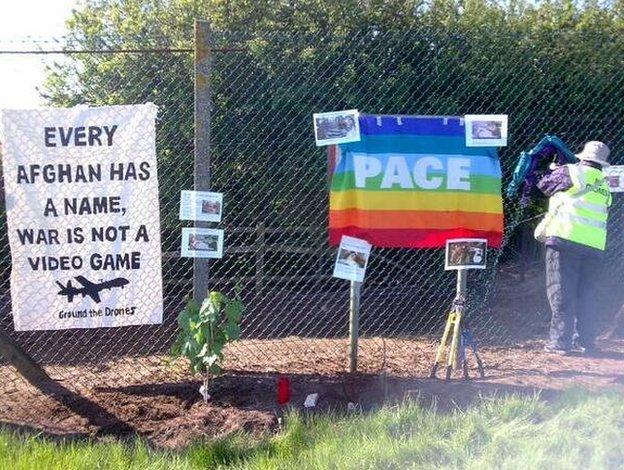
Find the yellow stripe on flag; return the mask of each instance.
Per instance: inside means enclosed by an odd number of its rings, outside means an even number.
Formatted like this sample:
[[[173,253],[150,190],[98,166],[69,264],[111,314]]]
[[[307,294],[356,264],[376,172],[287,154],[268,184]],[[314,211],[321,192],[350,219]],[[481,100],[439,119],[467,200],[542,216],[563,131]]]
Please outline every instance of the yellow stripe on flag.
[[[462,192],[446,192],[442,193],[429,192],[411,193],[399,192],[386,192],[359,190],[351,190],[330,193],[330,206],[332,210],[357,209],[367,210],[418,211],[451,211],[470,212],[493,213],[498,214],[503,212],[501,196],[497,194],[478,194]]]

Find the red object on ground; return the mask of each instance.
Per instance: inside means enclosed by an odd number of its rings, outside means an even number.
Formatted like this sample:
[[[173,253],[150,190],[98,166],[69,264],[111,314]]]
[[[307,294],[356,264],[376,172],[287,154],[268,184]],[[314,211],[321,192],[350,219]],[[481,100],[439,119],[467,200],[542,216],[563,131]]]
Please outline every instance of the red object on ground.
[[[291,398],[290,380],[286,377],[281,376],[278,380],[277,387],[277,401],[279,405],[283,405],[289,402]]]

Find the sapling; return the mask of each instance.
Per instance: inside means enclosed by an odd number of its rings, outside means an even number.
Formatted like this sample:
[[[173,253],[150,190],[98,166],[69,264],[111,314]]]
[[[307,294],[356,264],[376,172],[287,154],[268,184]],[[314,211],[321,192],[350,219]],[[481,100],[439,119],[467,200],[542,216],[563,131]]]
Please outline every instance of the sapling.
[[[185,357],[189,360],[192,373],[199,373],[203,375],[203,385],[200,391],[206,402],[209,397],[207,393],[209,379],[218,376],[222,372],[223,350],[226,344],[240,337],[240,322],[244,309],[238,290],[235,298],[230,298],[219,292],[211,291],[200,305],[192,299],[188,300],[185,307],[178,316],[179,334],[172,348],[172,356],[177,357]]]

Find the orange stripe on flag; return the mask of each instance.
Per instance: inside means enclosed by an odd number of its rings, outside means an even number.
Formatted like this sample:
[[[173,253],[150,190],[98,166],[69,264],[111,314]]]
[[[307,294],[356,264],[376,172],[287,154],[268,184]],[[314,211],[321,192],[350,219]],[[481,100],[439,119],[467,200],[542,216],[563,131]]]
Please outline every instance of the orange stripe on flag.
[[[449,229],[458,227],[486,231],[503,231],[503,214],[472,212],[426,211],[370,211],[355,209],[335,210],[329,212],[329,225],[331,229],[352,226],[374,229]]]

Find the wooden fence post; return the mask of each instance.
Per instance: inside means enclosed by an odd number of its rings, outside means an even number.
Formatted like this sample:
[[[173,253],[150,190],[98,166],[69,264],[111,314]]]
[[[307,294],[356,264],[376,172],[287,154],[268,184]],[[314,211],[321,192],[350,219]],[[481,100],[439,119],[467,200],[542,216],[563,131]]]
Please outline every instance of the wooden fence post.
[[[266,248],[266,225],[263,220],[256,225],[255,258],[255,277],[256,295],[260,295],[263,288],[265,272],[264,271]]]
[[[45,383],[52,381],[47,373],[14,342],[10,337],[0,330],[0,355],[16,368],[19,373],[30,383],[36,386],[40,386]]]
[[[362,282],[350,281],[350,307],[349,334],[350,338],[349,357],[349,372],[353,373],[357,371],[358,340],[359,334],[359,312],[361,288]]]

